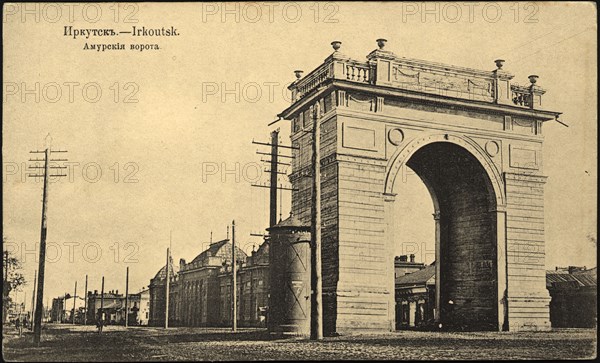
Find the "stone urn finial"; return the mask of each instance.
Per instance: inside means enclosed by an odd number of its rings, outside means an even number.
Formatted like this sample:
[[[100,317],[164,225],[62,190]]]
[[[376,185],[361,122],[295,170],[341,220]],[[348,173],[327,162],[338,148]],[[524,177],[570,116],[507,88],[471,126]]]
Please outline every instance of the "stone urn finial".
[[[299,79],[302,77],[303,71],[301,70],[295,70],[294,73],[296,78]]]
[[[334,41],[332,42],[331,43],[331,44],[335,52],[336,50],[336,52],[340,49],[342,42],[340,41]]]
[[[497,69],[501,69],[503,67],[505,60],[503,59],[497,59],[494,61],[497,68]]]
[[[539,77],[540,76],[534,75],[529,75],[528,77],[531,84],[534,85],[537,81]]]
[[[385,47],[387,40],[382,38],[376,40],[378,46],[380,50],[383,50],[384,46]]]

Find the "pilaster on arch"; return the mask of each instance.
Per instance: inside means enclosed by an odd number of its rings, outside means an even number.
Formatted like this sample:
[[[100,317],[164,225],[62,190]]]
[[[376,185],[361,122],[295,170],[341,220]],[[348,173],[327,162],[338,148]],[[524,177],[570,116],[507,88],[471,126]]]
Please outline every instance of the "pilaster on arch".
[[[412,155],[421,148],[429,144],[437,142],[443,142],[452,143],[462,147],[477,159],[486,172],[491,183],[494,193],[496,208],[500,210],[504,210],[506,200],[501,173],[493,162],[481,147],[474,141],[464,136],[451,133],[436,133],[413,139],[402,148],[392,155],[388,164],[384,187],[384,195],[395,195],[394,190],[394,186],[396,178],[402,166],[406,164]]]

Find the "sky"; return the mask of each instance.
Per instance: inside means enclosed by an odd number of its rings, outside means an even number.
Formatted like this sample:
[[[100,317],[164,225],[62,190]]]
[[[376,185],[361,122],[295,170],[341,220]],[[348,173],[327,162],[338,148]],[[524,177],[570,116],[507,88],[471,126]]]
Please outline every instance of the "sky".
[[[590,3],[413,3],[375,2],[281,3],[159,3],[80,5],[5,4],[3,24],[3,224],[4,248],[13,250],[23,261],[23,272],[28,282],[16,299],[30,301],[40,232],[42,183],[23,176],[32,150],[42,150],[50,133],[52,149],[68,150],[69,177],[50,183],[48,195],[48,251],[45,282],[47,300],[71,291],[76,280],[81,294],[86,273],[89,279],[88,290],[100,289],[101,276],[106,277],[106,290],[125,290],[125,269],[130,266],[130,288],[134,293],[146,285],[163,264],[169,244],[175,261],[183,258],[190,261],[213,241],[226,238],[228,226],[235,220],[236,241],[248,252],[263,240],[249,233],[262,233],[268,222],[268,190],[250,186],[268,180],[257,151],[268,151],[251,140],[267,141],[271,130],[280,127],[282,143],[289,144],[289,125],[286,121],[267,126],[291,102],[286,86],[294,80],[294,70],[312,71],[333,51],[330,42],[340,40],[343,53],[360,60],[376,47],[376,38],[387,38],[386,48],[401,56],[485,70],[495,70],[494,59],[502,58],[517,83],[527,84],[527,75],[538,74],[538,85],[546,89],[542,108],[563,113],[560,118],[569,128],[553,121],[545,124],[543,171],[548,177],[545,192],[546,267],[574,265],[596,266],[597,110],[596,8]],[[418,261],[433,261],[433,202],[418,177],[408,174],[399,192],[396,209],[396,254],[414,252]],[[132,36],[142,29],[176,29],[178,36]],[[82,29],[114,29],[119,36],[86,36]],[[124,44],[127,49],[96,51],[95,44]],[[284,190],[281,212],[284,219],[289,213],[291,196]]]

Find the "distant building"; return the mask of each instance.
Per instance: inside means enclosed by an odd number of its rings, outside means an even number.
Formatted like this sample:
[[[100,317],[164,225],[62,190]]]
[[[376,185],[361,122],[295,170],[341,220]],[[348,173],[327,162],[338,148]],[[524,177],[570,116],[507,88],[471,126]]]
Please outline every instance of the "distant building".
[[[547,271],[546,276],[546,285],[552,299],[550,303],[550,319],[552,327],[563,328],[572,328],[597,327],[597,268],[587,269],[584,267],[569,266],[568,268],[561,268],[557,267],[554,271]]]
[[[153,326],[164,326],[165,318],[165,305],[166,301],[165,297],[166,287],[167,264],[161,268],[151,280],[149,287],[149,297],[150,311],[148,325]],[[169,273],[170,277],[174,276],[175,270],[173,266],[173,262],[171,257],[168,264]]]
[[[104,313],[105,324],[121,325],[125,325],[125,294],[118,294],[118,290],[111,291],[104,293],[104,297],[95,290],[93,294],[90,290],[87,295],[87,304],[88,308],[87,315],[87,324],[95,324],[99,316],[101,309]],[[140,294],[128,294],[128,325],[138,325],[138,314],[140,302]]]
[[[133,307],[138,309],[138,324],[144,326],[148,325],[150,316],[150,291],[147,287],[146,289],[142,289],[137,295],[139,295],[139,302]]]
[[[51,317],[51,321],[55,323],[61,323],[66,320],[65,317],[64,301],[64,297],[59,297],[57,298],[53,298],[52,300]]]
[[[396,256],[394,263],[395,279],[405,275],[419,270],[425,267],[424,263],[415,262],[415,256],[416,255],[412,254],[408,256],[406,255]]]
[[[208,249],[203,251],[188,264],[184,259],[180,259],[178,272],[173,267],[172,259],[169,265],[170,272],[169,301],[169,326],[219,326],[231,323],[231,273],[232,245],[229,239],[224,239],[210,244]],[[163,266],[149,284],[150,300],[150,314],[149,325],[158,326],[163,326],[165,321],[165,312],[166,270]],[[236,258],[238,269],[238,292],[247,278],[254,279],[258,275],[259,257],[256,262],[251,262],[252,268],[246,271],[245,266],[248,255],[236,246]],[[244,298],[242,292],[238,296],[238,310],[244,303]],[[250,297],[248,306],[258,303],[255,297]],[[255,314],[251,314],[253,318],[247,321],[258,321]],[[238,314],[238,320],[244,322],[244,317]],[[260,280],[256,278],[256,285]],[[257,288],[257,292],[262,290]]]
[[[238,265],[237,289],[238,305],[237,317],[239,326],[266,327],[266,313],[268,305],[269,273],[269,243],[262,243],[257,250],[252,252],[251,256],[248,256],[245,261]],[[231,294],[232,272],[231,265],[227,263],[220,269],[218,277],[219,285],[220,314],[219,325],[231,325]]]
[[[396,316],[396,329],[404,329],[428,326],[433,323],[435,304],[435,262],[428,266],[414,261],[414,255],[413,254],[408,262],[406,256],[400,256],[395,258],[395,269],[396,273],[395,286]]]

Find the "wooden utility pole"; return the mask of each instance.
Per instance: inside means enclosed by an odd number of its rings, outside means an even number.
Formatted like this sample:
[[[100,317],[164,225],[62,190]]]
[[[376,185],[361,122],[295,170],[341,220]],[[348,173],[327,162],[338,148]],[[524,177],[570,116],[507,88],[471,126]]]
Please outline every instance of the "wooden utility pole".
[[[270,221],[269,226],[271,227],[277,224],[277,181],[278,177],[277,173],[278,169],[278,147],[279,131],[278,129],[271,132],[271,149],[270,172]]]
[[[170,250],[171,249],[167,248],[167,252],[166,267],[165,266],[166,274],[165,296],[165,324],[164,322],[165,329],[168,328],[169,310],[169,304],[170,274],[169,268],[170,256]]]
[[[311,256],[311,289],[313,293],[311,295],[311,329],[310,336],[311,340],[319,340],[323,339],[322,300],[321,252],[321,187],[320,164],[320,104],[317,102],[314,109],[313,124],[313,151],[312,155],[313,177],[311,221],[311,237],[312,241]]]
[[[73,308],[72,319],[72,323],[74,326],[75,322],[76,304],[77,294],[77,281],[75,281],[74,294],[73,298],[74,298]]]
[[[104,323],[104,309],[103,311],[104,305],[104,276],[102,276],[101,293],[101,302],[100,311],[101,313],[99,319],[101,319],[100,326],[102,327]],[[102,331],[101,329],[100,332]]]
[[[86,325],[87,321],[88,307],[87,303],[88,299],[88,275],[86,274],[85,282],[84,299],[84,319],[83,324]]]
[[[237,331],[237,282],[236,255],[235,251],[236,247],[235,240],[235,222],[233,219],[231,228],[232,234],[232,331],[235,332]]]
[[[61,318],[60,322],[62,323],[66,323],[66,319],[67,297],[68,292],[65,292],[63,298],[63,302],[61,312]],[[63,313],[64,310],[64,315]]]
[[[128,294],[129,276],[129,267],[127,267],[126,270],[126,279],[125,298],[125,327],[128,327],[128,302],[129,302],[128,298]]]
[[[21,306],[21,310],[24,314],[25,310],[26,302],[27,298],[26,295],[26,291],[23,291],[24,294],[23,301],[20,306]]]
[[[50,155],[54,152],[63,153],[67,151],[51,150],[50,145],[51,140],[48,135],[46,139],[46,148],[42,151],[38,150],[29,152],[33,154],[44,154],[44,159],[30,159],[30,161],[43,162],[45,166],[29,166],[29,169],[39,170],[34,174],[27,174],[31,177],[43,177],[43,189],[42,208],[41,225],[39,261],[38,272],[36,305],[34,319],[34,344],[39,345],[41,337],[43,310],[43,300],[44,282],[45,262],[47,227],[47,211],[48,205],[49,177],[63,177],[67,175],[63,174],[49,175],[50,169],[66,169],[66,167],[56,166],[50,168],[49,161],[66,161],[66,159],[60,159],[50,160]],[[43,174],[39,174],[40,169],[43,169]]]
[[[5,261],[4,266],[4,282],[7,283],[8,283],[8,279],[9,259],[9,255],[8,251],[4,251],[4,257]]]
[[[35,305],[36,288],[37,276],[37,270],[35,270],[34,274],[34,278],[33,291],[31,305],[31,323],[30,330],[33,330],[34,325]]]
[[[9,256],[8,251],[4,251],[3,254],[4,261],[3,265],[4,269],[3,288],[3,302],[7,298],[9,294],[8,285],[8,266]],[[4,324],[8,322],[8,306],[3,306],[2,315],[3,323]]]
[[[42,211],[41,230],[40,243],[39,262],[37,296],[37,303],[34,320],[34,343],[39,345],[41,338],[42,311],[43,307],[42,307],[44,283],[45,259],[46,246],[47,224],[46,214],[47,212],[48,185],[49,180],[47,177],[49,170],[49,164],[48,162],[50,154],[47,147],[44,152],[44,177],[43,188]]]
[[[279,144],[279,128],[271,132],[271,142],[269,143],[253,141],[253,144],[256,144],[271,147],[270,153],[260,152],[257,151],[257,154],[270,156],[270,160],[260,160],[269,163],[269,167],[268,171],[270,176],[270,180],[268,185],[252,184],[253,187],[269,188],[269,193],[270,197],[269,204],[269,227],[272,227],[277,224],[277,191],[288,190],[293,190],[295,189],[284,187],[283,185],[277,186],[278,176],[279,174],[286,175],[286,173],[278,170],[280,165],[287,167],[291,166],[291,163],[283,162],[279,161],[279,158],[288,158],[293,159],[293,156],[279,154],[280,148],[283,148],[295,150],[299,149],[296,147]],[[261,234],[250,234],[254,236],[265,236]],[[279,198],[282,199],[281,193]],[[280,216],[281,214],[281,207],[280,209]]]

